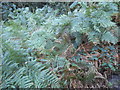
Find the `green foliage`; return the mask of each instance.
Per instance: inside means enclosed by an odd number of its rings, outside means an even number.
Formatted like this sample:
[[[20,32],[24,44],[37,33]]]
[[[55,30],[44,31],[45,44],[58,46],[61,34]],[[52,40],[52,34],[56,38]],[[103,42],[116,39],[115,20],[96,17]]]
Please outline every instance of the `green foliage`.
[[[98,58],[98,56],[94,56],[94,59],[93,57],[89,59],[92,60],[90,59],[95,60],[101,60],[105,62],[102,62],[101,66],[105,68],[105,69],[109,69],[108,68],[113,71],[116,71],[117,70],[119,66],[118,67],[118,62],[115,60],[118,58],[115,57],[117,54],[118,53],[115,47],[111,45],[109,46],[104,47],[100,46],[96,46],[92,48],[94,49],[92,49],[94,53],[95,53],[99,52],[100,54]]]
[[[54,30],[54,33],[58,34],[60,33],[64,33],[66,32],[70,34],[70,35],[75,32],[79,32],[84,35],[88,35],[88,38],[87,38],[90,42],[99,43],[102,41],[104,41],[109,42],[114,44],[118,41],[116,36],[114,36],[112,32],[109,32],[113,29],[117,27],[114,22],[111,21],[111,16],[115,13],[117,13],[117,5],[114,3],[97,3],[99,4],[91,3],[88,7],[86,3],[78,3],[83,7],[80,8],[76,8],[73,12],[69,11],[68,14],[69,15],[61,15],[58,17],[52,18],[48,18],[46,26],[51,26],[48,28]],[[111,40],[107,39],[110,37],[111,37]],[[111,8],[110,4],[111,6],[112,4],[113,8]],[[116,32],[116,30],[113,31]],[[80,38],[79,36],[78,38]]]
[[[111,42],[114,44],[118,41],[117,37],[116,37],[110,32],[106,32],[102,37],[102,41]]]
[[[68,87],[69,85],[74,87],[74,85],[70,83],[74,81],[80,81],[83,85],[90,84],[89,82],[94,83],[96,79],[96,74],[98,73],[95,67],[89,63],[83,62],[86,60],[80,60],[81,54],[77,56],[71,57],[73,58],[68,58],[68,56],[72,55],[85,40],[90,42],[99,44],[101,42],[106,42],[116,44],[118,40],[112,31],[117,32],[117,27],[115,23],[111,21],[111,17],[115,12],[116,14],[118,9],[117,4],[113,3],[90,3],[76,2],[66,9],[67,11],[62,14],[58,15],[59,9],[53,10],[55,9],[45,6],[42,8],[36,8],[35,12],[30,12],[30,9],[28,7],[24,8],[19,8],[14,10],[8,15],[9,17],[8,21],[1,21],[3,31],[0,37],[2,37],[2,48],[3,54],[2,69],[2,88],[51,88]],[[114,71],[113,61],[112,56],[106,55],[112,61],[109,63],[103,63],[102,66],[106,65]],[[93,60],[98,60],[98,57],[92,57]],[[102,48],[98,48],[103,52],[107,52]],[[73,45],[72,49],[68,48]],[[100,56],[101,59],[104,56]],[[102,76],[99,78],[103,78]]]
[[[54,88],[59,87],[59,85],[58,81],[59,81],[56,75],[51,71],[50,72],[50,67],[46,67],[49,65],[44,64],[34,61],[30,61],[26,62],[21,66],[19,66],[19,64],[14,62],[6,61],[4,61],[2,67],[3,65],[2,80],[2,88],[18,88],[16,87],[21,88],[45,88],[50,86]]]

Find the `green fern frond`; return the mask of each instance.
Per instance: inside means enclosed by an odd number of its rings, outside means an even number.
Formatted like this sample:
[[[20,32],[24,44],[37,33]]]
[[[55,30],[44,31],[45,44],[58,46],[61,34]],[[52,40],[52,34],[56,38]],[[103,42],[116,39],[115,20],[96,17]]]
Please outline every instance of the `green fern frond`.
[[[105,32],[107,33],[103,34],[102,39],[102,41],[110,42],[114,44],[118,42],[118,39],[110,32]]]

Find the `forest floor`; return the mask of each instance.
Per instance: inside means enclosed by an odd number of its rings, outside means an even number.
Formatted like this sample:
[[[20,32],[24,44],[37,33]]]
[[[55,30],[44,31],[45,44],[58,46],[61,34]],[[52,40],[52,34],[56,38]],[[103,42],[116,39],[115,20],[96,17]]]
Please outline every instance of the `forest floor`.
[[[117,88],[117,90],[120,90],[120,73],[116,74],[112,74],[108,79],[108,80],[111,84],[111,88]]]

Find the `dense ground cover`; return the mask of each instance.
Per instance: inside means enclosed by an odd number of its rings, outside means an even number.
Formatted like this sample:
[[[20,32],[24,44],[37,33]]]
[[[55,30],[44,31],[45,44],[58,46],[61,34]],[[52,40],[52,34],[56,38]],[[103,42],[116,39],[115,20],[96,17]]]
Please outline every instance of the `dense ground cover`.
[[[40,7],[31,6],[27,3],[28,6],[25,6],[25,2],[23,5],[25,7],[21,7],[17,4],[9,3],[9,7],[12,6],[12,8],[6,9],[8,6],[3,2],[3,20],[1,20],[2,30],[1,39],[2,37],[2,66],[1,64],[2,70],[2,74],[1,87],[4,88],[88,88],[86,87],[99,88],[112,87],[113,85],[109,79],[113,73],[119,75],[120,64],[118,51],[119,45],[119,39],[118,41],[120,27],[119,26],[119,3],[107,2],[101,3],[103,2],[93,2],[89,3],[81,2],[76,2],[72,3],[48,3]],[[117,87],[120,82],[117,82]]]

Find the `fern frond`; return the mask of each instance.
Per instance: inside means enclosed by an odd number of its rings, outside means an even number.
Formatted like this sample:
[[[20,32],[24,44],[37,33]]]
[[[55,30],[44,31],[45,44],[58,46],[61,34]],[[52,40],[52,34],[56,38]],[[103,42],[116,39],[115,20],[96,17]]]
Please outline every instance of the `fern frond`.
[[[102,39],[102,41],[110,42],[114,44],[118,42],[118,39],[110,32],[105,32],[107,33],[103,34]]]

